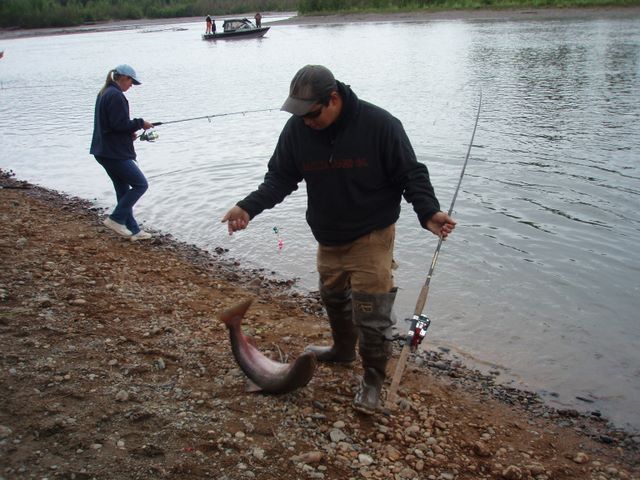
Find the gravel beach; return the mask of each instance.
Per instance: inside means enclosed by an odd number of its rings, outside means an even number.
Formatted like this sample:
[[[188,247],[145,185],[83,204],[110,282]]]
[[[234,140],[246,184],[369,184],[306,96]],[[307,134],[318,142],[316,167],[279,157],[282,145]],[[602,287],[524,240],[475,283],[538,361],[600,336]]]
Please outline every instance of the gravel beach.
[[[300,293],[289,280],[270,280],[271,272],[244,269],[220,248],[205,252],[158,232],[152,241],[134,243],[115,235],[101,224],[104,213],[87,202],[28,184],[0,170],[0,386],[0,478],[131,479],[247,479],[507,479],[640,479],[640,438],[611,426],[599,413],[550,409],[534,394],[498,385],[495,377],[471,370],[430,349],[411,358],[400,389],[401,400],[394,410],[369,417],[356,413],[351,406],[360,373],[359,361],[349,367],[319,366],[309,385],[285,396],[247,393],[244,376],[232,356],[227,330],[218,319],[220,312],[250,297],[255,300],[242,326],[263,354],[283,362],[296,358],[307,344],[330,341],[328,327],[316,292]]]

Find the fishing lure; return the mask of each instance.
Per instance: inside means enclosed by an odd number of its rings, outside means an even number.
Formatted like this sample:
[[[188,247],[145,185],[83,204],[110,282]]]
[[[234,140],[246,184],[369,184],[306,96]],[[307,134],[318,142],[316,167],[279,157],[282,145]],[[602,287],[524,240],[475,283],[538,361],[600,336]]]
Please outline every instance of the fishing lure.
[[[272,229],[277,238],[277,242],[278,250],[281,252],[284,246],[284,242],[281,238],[279,232],[279,230],[277,226],[274,226],[273,229]]]

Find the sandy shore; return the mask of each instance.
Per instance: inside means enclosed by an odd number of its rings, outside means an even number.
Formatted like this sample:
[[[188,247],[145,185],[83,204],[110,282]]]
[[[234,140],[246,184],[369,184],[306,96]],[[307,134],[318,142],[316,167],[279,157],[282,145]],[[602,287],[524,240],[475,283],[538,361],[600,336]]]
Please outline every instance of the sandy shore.
[[[512,21],[538,19],[545,20],[577,18],[619,18],[640,17],[640,6],[628,7],[569,8],[521,9],[504,9],[452,10],[432,12],[422,11],[394,13],[376,13],[298,16],[293,12],[263,12],[263,23],[271,25],[304,25],[337,24],[364,22],[417,22],[451,20],[486,21]],[[95,32],[146,28],[185,23],[203,22],[202,17],[183,17],[168,19],[149,19],[114,21],[75,27],[32,29],[0,29],[0,39],[21,38],[27,37]],[[269,23],[269,18],[291,15],[290,18]],[[248,13],[237,17],[253,18],[253,13]],[[225,17],[218,17],[217,22]]]

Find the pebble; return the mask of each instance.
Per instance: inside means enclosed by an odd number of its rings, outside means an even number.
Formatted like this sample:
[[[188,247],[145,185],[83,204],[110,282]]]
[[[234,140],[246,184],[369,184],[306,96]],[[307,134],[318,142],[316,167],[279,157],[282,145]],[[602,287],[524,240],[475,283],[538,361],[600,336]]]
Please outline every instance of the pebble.
[[[119,402],[125,402],[129,400],[129,394],[128,392],[124,390],[119,390],[121,391],[118,391],[115,397],[115,400]]]
[[[251,450],[251,452],[252,456],[260,460],[263,460],[265,457],[265,452],[262,448],[256,447]]]
[[[573,456],[572,460],[576,463],[579,464],[583,464],[588,463],[589,459],[588,455],[582,452],[578,452]]]
[[[0,425],[0,439],[4,439],[10,436],[13,432],[11,428],[3,425]]]
[[[513,465],[509,465],[504,471],[503,469],[502,475],[504,479],[509,480],[521,480],[525,477],[522,471],[519,467]]]
[[[332,442],[337,443],[347,439],[347,437],[342,430],[336,429],[334,429],[329,432],[329,437]]]
[[[385,455],[387,459],[388,459],[392,462],[399,460],[402,456],[401,452],[391,445],[386,445],[385,448]]]
[[[419,435],[421,428],[417,425],[413,425],[405,429],[405,433],[404,431],[406,437],[416,437]]]
[[[415,479],[419,478],[419,476],[417,472],[411,468],[405,467],[398,473],[398,476],[402,479]]]
[[[301,454],[292,456],[290,459],[293,462],[297,463],[312,464],[316,464],[320,462],[323,457],[323,453],[320,451],[308,451],[310,452],[305,452]]]
[[[485,458],[492,456],[491,452],[484,442],[480,442],[482,441],[478,441],[473,444],[473,451],[477,456]]]

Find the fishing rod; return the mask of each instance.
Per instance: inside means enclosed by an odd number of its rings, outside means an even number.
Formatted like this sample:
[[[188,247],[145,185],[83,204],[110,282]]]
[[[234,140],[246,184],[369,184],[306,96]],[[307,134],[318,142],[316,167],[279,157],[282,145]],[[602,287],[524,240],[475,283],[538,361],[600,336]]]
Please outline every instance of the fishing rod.
[[[397,392],[406,364],[409,352],[415,352],[417,348],[426,335],[426,332],[431,322],[427,316],[422,314],[426,303],[431,280],[443,241],[443,237],[441,235],[435,250],[425,282],[418,297],[408,334],[407,335],[399,358],[396,367],[388,393],[384,409],[391,410],[397,402]],[[471,149],[475,135],[480,113],[482,100],[482,92],[480,89],[480,96],[473,131],[455,192],[452,199],[451,204],[447,213],[451,216],[469,158]]]
[[[192,121],[196,120],[207,119],[211,122],[211,118],[238,115],[244,115],[250,113],[267,112],[281,109],[270,108],[268,109],[262,109],[242,111],[208,115],[188,118],[162,122],[156,122],[152,123],[153,127],[170,124]],[[150,129],[145,131],[135,138],[144,141],[153,142],[159,138],[158,133]]]
[[[157,126],[178,123],[197,120],[206,119],[210,120],[211,118],[228,116],[237,115],[244,115],[250,113],[266,112],[268,111],[281,110],[277,108],[270,108],[268,109],[264,109],[250,110],[234,112],[215,114],[201,116],[169,121],[163,122],[156,122],[152,123],[153,127]]]

